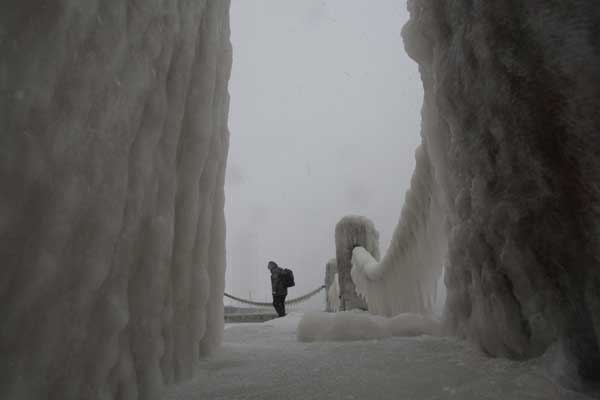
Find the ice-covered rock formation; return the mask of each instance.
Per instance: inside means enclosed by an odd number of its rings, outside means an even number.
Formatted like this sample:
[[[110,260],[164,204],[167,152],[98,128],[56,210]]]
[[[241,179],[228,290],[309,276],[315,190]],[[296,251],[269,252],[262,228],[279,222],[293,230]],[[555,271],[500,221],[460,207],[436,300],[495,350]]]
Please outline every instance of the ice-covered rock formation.
[[[156,399],[163,385],[191,376],[195,359],[219,343],[223,324],[224,251],[224,173],[228,143],[227,119],[228,105],[227,83],[231,65],[227,0],[182,1],[178,0],[81,0],[73,1],[3,0],[0,5],[0,249],[0,399]]]
[[[422,138],[423,142],[411,192],[419,197],[407,202],[389,254],[400,254],[414,260],[423,241],[437,238],[440,250],[447,246],[445,280],[447,288],[446,325],[453,332],[476,341],[489,354],[519,358],[539,355],[558,339],[570,371],[587,380],[600,379],[600,143],[600,46],[599,40],[600,8],[598,1],[537,1],[511,2],[408,0],[411,18],[403,31],[407,52],[418,62],[424,87]],[[427,236],[421,229],[434,214],[426,202],[434,200],[443,220],[441,235]],[[430,170],[431,185],[422,176],[419,163]],[[406,268],[406,258],[396,256],[395,267]],[[432,190],[417,190],[428,185]]]

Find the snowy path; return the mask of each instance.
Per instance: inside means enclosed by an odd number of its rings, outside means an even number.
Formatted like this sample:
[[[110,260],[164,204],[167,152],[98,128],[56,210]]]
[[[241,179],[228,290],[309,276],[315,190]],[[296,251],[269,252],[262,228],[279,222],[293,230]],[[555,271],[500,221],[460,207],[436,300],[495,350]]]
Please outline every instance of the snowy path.
[[[561,390],[547,379],[539,361],[520,363],[488,358],[459,341],[453,339],[428,337],[408,338],[392,338],[380,340],[328,343],[299,343],[294,332],[301,315],[294,314],[285,318],[264,323],[234,325],[226,327],[224,344],[219,352],[199,364],[198,376],[195,380],[171,389],[165,396],[165,400],[215,400],[224,399],[271,400],[348,399],[407,400],[436,399],[479,400],[484,399],[497,400],[584,400],[588,397]]]

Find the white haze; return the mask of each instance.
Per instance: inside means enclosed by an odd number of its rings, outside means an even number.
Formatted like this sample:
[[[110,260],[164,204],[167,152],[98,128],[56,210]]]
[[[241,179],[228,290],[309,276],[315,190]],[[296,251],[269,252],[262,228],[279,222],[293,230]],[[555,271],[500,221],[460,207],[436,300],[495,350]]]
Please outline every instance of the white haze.
[[[348,214],[362,214],[373,220],[381,235],[382,253],[386,250],[399,216],[414,166],[414,152],[419,142],[422,89],[416,65],[405,53],[400,32],[408,17],[405,1],[381,0],[374,2],[363,0],[233,0],[231,8],[232,43],[234,52],[232,77],[230,82],[231,106],[229,122],[231,137],[226,186],[227,248],[226,290],[233,294],[258,300],[270,300],[270,284],[266,266],[269,259],[294,270],[297,284],[290,292],[290,297],[303,294],[323,283],[326,262],[335,255],[334,228],[339,219]],[[314,308],[323,308],[324,295],[308,304]]]

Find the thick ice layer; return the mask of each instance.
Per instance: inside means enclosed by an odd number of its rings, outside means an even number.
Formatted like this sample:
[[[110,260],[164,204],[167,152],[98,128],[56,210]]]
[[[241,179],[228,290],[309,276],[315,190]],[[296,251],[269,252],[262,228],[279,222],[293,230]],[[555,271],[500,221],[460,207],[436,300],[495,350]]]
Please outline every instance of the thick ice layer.
[[[446,319],[448,330],[475,340],[487,353],[521,359],[538,355],[559,338],[569,371],[587,381],[600,381],[600,188],[596,183],[600,178],[600,113],[600,49],[596,39],[600,16],[597,1],[499,3],[465,0],[442,2],[435,0],[409,0],[411,19],[403,31],[407,51],[419,64],[424,87],[422,139],[411,187],[394,238],[383,260],[355,248],[353,282],[375,313],[390,315],[403,311],[428,311],[435,300],[436,287],[443,265],[447,288]]]
[[[326,265],[325,280],[326,306],[326,312],[333,312],[338,311],[339,307],[339,277],[337,273],[337,261],[335,258],[330,260]]]
[[[406,197],[402,215],[392,238],[391,244],[380,263],[371,253],[362,247],[355,247],[352,254],[352,269],[351,274],[357,290],[367,301],[369,311],[382,315],[391,316],[406,312],[429,314],[444,300],[443,296],[439,296],[438,283],[441,279],[446,255],[447,237],[445,222],[433,179],[430,161],[424,149],[420,148],[416,153],[416,167],[412,180],[411,187]]]
[[[406,312],[432,314],[443,306],[445,292],[440,293],[439,286],[447,253],[447,229],[446,216],[442,209],[441,195],[434,178],[432,166],[425,144],[416,151],[416,166],[411,183],[411,187],[406,196],[402,214],[384,258],[379,262],[379,249],[369,243],[378,243],[378,235],[371,221],[365,218],[347,217],[342,220],[336,230],[336,244],[342,256],[346,256],[345,249],[351,249],[351,277],[356,290],[366,301],[369,311],[380,315],[391,316]],[[362,247],[363,242],[376,251]],[[367,235],[364,239],[355,232]]]
[[[226,123],[228,106],[227,82],[231,63],[227,0],[176,1],[90,0],[67,1],[3,0],[0,6],[0,206],[0,399],[155,399],[163,385],[192,376],[196,359],[220,341],[223,321],[224,238],[223,185],[228,139]]]
[[[588,380],[600,380],[600,185],[600,136],[600,47],[597,37],[600,15],[597,1],[512,2],[409,0],[411,19],[403,31],[407,51],[419,64],[425,91],[424,97],[422,134],[425,154],[441,206],[449,226],[447,266],[445,276],[448,291],[446,313],[448,325],[457,334],[471,338],[490,354],[521,358],[541,354],[555,339],[560,339],[575,373]],[[421,240],[407,240],[407,245],[419,247]]]
[[[389,318],[373,315],[367,312],[356,310],[342,312],[333,313],[313,312],[305,314],[299,322],[297,334],[298,340],[302,342],[325,341],[345,341],[378,339],[395,336],[416,336],[425,334],[432,335],[440,333],[439,324],[436,320],[418,314],[406,313]]]

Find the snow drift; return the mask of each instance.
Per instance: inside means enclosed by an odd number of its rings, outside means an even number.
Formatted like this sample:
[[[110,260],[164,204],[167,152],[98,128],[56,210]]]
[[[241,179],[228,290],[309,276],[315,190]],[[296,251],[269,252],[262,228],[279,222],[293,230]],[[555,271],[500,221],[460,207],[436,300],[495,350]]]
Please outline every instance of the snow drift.
[[[191,376],[198,357],[219,343],[223,328],[224,242],[223,182],[228,142],[227,121],[228,103],[227,85],[231,61],[227,0],[176,1],[91,0],[42,2],[33,0],[4,0],[0,7],[0,175],[3,189],[0,195],[0,316],[0,399],[156,399],[162,386]]]
[[[347,341],[380,339],[394,336],[411,337],[425,334],[434,335],[439,333],[439,322],[434,319],[417,314],[409,313],[400,314],[392,318],[388,318],[371,314],[360,310],[353,310],[335,313],[312,312],[304,314],[298,325],[297,332],[298,340],[302,342],[325,341]]]

